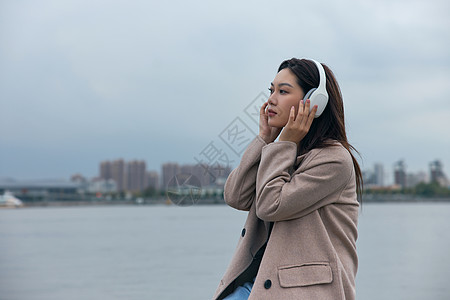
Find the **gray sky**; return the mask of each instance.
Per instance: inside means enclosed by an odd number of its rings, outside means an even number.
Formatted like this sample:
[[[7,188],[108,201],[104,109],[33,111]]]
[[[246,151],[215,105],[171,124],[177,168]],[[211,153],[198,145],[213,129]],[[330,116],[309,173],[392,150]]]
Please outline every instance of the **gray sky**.
[[[163,162],[196,163],[195,159],[211,142],[235,161],[239,157],[222,142],[220,135],[237,117],[257,134],[258,127],[245,113],[246,107],[268,88],[281,61],[293,57],[311,57],[327,64],[334,72],[340,84],[344,97],[348,135],[351,143],[361,152],[363,168],[368,169],[376,162],[383,162],[388,173],[396,160],[404,159],[410,171],[427,170],[430,160],[441,159],[448,174],[450,167],[450,17],[450,2],[434,0],[422,1],[226,1],[75,1],[0,1],[0,177],[29,178],[67,178],[77,171],[89,177],[97,175],[99,162],[108,159],[145,159],[149,169],[159,171]]]

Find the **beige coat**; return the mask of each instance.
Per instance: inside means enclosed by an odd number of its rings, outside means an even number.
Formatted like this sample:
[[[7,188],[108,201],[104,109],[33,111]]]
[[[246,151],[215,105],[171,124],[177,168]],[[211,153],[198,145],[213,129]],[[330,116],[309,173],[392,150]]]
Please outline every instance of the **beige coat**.
[[[282,141],[266,144],[261,137],[256,136],[245,151],[238,167],[231,172],[225,184],[224,197],[227,204],[239,210],[249,211],[247,219],[235,252],[230,264],[217,289],[213,299],[222,299],[242,283],[252,279],[258,270],[255,282],[249,299],[259,300],[270,299],[280,300],[297,299],[313,300],[318,299],[328,300],[355,299],[355,277],[357,270],[356,240],[357,236],[357,222],[359,205],[357,201],[355,172],[350,154],[340,143],[335,142],[335,146],[319,149],[314,149],[303,155],[297,157],[297,146],[294,142]],[[257,251],[267,242],[262,262],[255,258]],[[269,237],[270,221],[273,226]]]

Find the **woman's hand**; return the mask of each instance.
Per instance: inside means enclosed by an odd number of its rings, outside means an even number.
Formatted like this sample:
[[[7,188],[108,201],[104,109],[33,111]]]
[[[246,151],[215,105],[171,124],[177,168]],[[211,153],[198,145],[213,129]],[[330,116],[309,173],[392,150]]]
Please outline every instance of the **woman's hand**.
[[[282,128],[273,127],[269,126],[268,121],[268,114],[266,111],[266,109],[268,105],[268,101],[266,101],[262,106],[260,110],[259,135],[264,141],[268,144],[272,142],[277,138],[280,133]]]
[[[299,144],[302,139],[306,136],[314,119],[315,114],[317,110],[317,105],[314,106],[310,113],[310,99],[306,99],[306,105],[302,99],[300,103],[298,111],[296,118],[295,116],[295,109],[293,105],[291,108],[289,118],[287,123],[282,132],[280,136],[279,141],[291,141]]]

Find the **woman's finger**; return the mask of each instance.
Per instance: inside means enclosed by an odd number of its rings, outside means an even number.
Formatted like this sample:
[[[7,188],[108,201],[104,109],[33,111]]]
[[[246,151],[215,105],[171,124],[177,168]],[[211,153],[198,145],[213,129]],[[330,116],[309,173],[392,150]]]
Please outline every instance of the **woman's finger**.
[[[302,115],[304,107],[304,103],[303,99],[301,100],[300,101],[297,115],[300,116]]]
[[[268,116],[266,112],[265,111],[268,104],[268,101],[261,106],[260,111],[260,115],[259,128],[260,132],[265,132],[269,129],[267,127],[268,125]]]
[[[268,101],[267,101],[261,106],[260,111],[260,115],[262,114],[266,114],[265,110],[266,110],[267,105],[268,107]]]
[[[308,120],[308,115],[310,111],[310,99],[307,99],[306,102],[304,110],[304,118],[302,120],[302,124],[306,125]]]
[[[291,106],[290,112],[289,116],[288,123],[293,123],[295,119],[295,107],[293,106]]]
[[[316,105],[314,105],[308,117],[306,125],[308,129],[309,129],[314,119],[315,115],[316,111],[317,113],[318,106]]]

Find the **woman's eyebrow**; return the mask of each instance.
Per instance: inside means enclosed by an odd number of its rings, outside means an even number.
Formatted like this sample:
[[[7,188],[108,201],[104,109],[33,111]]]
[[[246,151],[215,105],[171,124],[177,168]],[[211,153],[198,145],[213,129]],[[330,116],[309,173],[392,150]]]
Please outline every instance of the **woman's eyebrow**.
[[[291,84],[287,83],[282,83],[278,84],[279,87],[284,86],[288,86],[292,88],[294,88]],[[275,86],[274,85],[271,81],[271,86]]]
[[[281,83],[277,86],[281,87],[282,86],[288,86],[292,88],[294,87],[290,84],[288,83]]]

